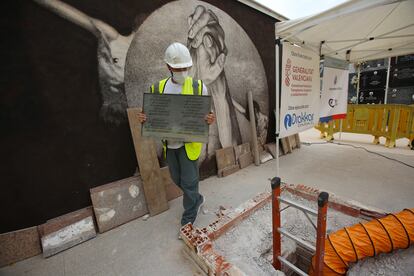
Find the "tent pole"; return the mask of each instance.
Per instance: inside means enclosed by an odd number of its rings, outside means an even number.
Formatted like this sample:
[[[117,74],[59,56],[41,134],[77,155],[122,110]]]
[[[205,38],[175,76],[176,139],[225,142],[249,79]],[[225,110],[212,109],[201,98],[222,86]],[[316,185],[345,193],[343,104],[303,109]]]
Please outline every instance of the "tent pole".
[[[279,53],[279,49],[280,41],[278,36],[276,36],[275,55],[276,59],[275,66],[275,79],[276,93],[275,112],[275,116],[276,128],[275,132],[276,136],[276,177],[280,177],[279,172],[279,141],[279,134],[280,112],[279,104],[280,100],[280,95],[279,78],[280,74],[279,67],[280,58]]]
[[[359,83],[360,77],[360,69],[361,65],[362,64],[358,63],[357,68],[357,79],[358,77],[357,86],[357,92],[356,90],[357,94],[357,100],[356,104],[360,103],[359,102],[359,95],[360,81]]]
[[[388,98],[387,100],[388,96],[389,84],[390,71],[391,57],[388,57],[388,64],[387,71],[386,84],[385,91],[384,104],[387,104],[388,102]]]

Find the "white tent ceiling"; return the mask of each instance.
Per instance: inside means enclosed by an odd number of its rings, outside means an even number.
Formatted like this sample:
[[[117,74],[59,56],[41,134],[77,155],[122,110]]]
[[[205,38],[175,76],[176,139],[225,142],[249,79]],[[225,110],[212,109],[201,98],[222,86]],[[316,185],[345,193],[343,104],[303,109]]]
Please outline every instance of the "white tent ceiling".
[[[356,62],[406,54],[414,53],[414,0],[351,0],[317,15],[276,23],[276,36],[283,40],[287,40],[298,45],[301,45],[321,55],[334,57],[352,62]]]

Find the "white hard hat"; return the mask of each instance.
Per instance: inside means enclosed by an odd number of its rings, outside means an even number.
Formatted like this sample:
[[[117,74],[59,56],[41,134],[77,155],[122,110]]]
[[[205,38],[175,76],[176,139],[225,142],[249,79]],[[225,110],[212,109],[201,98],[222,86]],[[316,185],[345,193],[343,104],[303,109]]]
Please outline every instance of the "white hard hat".
[[[187,68],[192,66],[192,59],[189,51],[187,47],[180,43],[176,42],[168,46],[168,47],[165,52],[165,55],[164,60],[167,64],[173,68]]]

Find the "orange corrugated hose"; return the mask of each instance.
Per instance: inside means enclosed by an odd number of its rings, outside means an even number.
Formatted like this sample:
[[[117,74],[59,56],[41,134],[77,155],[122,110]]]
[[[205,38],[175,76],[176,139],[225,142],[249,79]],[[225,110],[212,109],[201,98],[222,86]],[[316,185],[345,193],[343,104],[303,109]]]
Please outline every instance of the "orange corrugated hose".
[[[360,223],[350,227],[346,227],[327,236],[325,243],[325,249],[323,273],[324,276],[345,275],[349,267],[349,265],[367,257],[372,257],[382,253],[388,253],[398,249],[405,249],[414,243],[414,209],[405,209],[397,214],[391,214],[379,219],[375,219],[369,222],[364,223]],[[314,270],[315,255],[312,260],[312,265],[309,272],[310,275],[314,275]]]

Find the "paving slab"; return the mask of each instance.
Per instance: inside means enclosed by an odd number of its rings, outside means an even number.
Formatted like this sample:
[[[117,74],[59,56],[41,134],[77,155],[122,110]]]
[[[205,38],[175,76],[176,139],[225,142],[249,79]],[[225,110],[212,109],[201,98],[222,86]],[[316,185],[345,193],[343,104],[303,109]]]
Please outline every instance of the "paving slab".
[[[236,164],[236,159],[233,147],[228,147],[222,149],[216,150],[216,155],[217,167],[218,171],[220,171],[228,167],[232,166]]]
[[[248,167],[249,165],[253,163],[253,158],[251,152],[248,152],[241,155],[240,154],[239,160],[239,164],[241,169]]]
[[[90,190],[91,197],[94,211],[98,227],[100,234],[120,225],[142,216],[149,212],[148,211],[145,196],[144,197],[142,182],[140,176],[136,176],[97,187]]]
[[[241,155],[248,153],[251,153],[250,146],[250,144],[249,143],[245,143],[237,146],[234,146],[234,152],[236,161],[238,161],[239,160]]]
[[[50,220],[48,220],[45,224],[38,226],[43,252],[43,257],[49,257],[88,240],[96,237],[96,231],[92,207],[88,207]]]
[[[264,146],[266,151],[267,151],[274,157],[272,158],[276,158],[276,144],[274,143],[268,143],[270,144],[265,144],[265,146]],[[279,152],[279,155],[281,155],[280,152],[281,154],[281,149]]]
[[[237,163],[237,165],[233,165],[225,168],[223,170],[219,171],[219,176],[224,177],[225,177],[238,171],[239,169],[240,171],[240,167]]]
[[[16,231],[0,234],[0,267],[6,266],[25,259],[32,257],[41,253],[40,239],[37,227],[28,228]]]
[[[264,150],[262,152],[261,150],[259,157],[260,155],[260,163],[262,164],[267,162],[273,159],[274,159],[271,153],[268,152]]]

